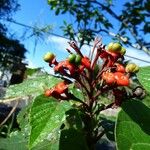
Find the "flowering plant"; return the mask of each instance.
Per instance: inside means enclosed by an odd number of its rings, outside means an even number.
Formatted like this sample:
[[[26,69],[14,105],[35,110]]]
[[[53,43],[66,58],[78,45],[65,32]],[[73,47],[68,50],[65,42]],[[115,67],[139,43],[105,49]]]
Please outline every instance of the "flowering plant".
[[[142,75],[140,79],[144,85],[144,88],[138,80],[139,75],[138,74],[139,68],[136,64],[125,61],[124,55],[126,51],[119,42],[115,42],[109,43],[108,46],[103,45],[101,39],[95,38],[93,47],[90,52],[89,56],[84,55],[85,52],[80,50],[75,42],[69,42],[70,47],[66,49],[70,55],[63,61],[58,61],[54,53],[49,52],[44,56],[44,60],[48,63],[50,67],[54,69],[55,75],[54,76],[48,74],[40,75],[26,79],[23,83],[9,87],[6,93],[6,97],[15,97],[26,96],[35,97],[32,103],[23,109],[22,109],[17,118],[21,131],[13,132],[7,140],[7,147],[10,143],[10,149],[12,149],[11,141],[18,149],[17,141],[18,142],[23,144],[18,144],[25,149],[37,149],[44,150],[48,149],[57,150],[94,150],[111,148],[120,150],[141,149],[150,149],[149,143],[150,139],[150,109],[140,101],[147,95],[149,88],[149,84],[144,80]],[[6,139],[1,139],[0,144],[2,149],[5,149],[5,145]],[[110,111],[116,113],[110,116],[108,115]],[[149,71],[146,67],[147,75]],[[21,142],[17,140],[21,138]],[[120,110],[118,114],[118,109]]]
[[[114,42],[110,43],[107,47],[103,45],[101,39],[96,38],[92,49],[89,55],[89,57],[85,56],[74,41],[68,43],[73,51],[69,48],[65,49],[69,52],[68,58],[60,62],[57,61],[56,57],[53,53],[49,52],[44,56],[44,60],[48,63],[50,67],[53,67],[55,73],[62,77],[64,81],[58,82],[54,87],[45,90],[45,97],[55,98],[55,101],[62,103],[66,102],[71,104],[71,109],[65,111],[66,117],[60,127],[61,134],[60,137],[60,142],[65,148],[74,143],[75,148],[76,149],[87,149],[91,150],[95,149],[97,142],[102,138],[104,134],[108,134],[110,132],[104,123],[104,119],[101,115],[101,112],[105,111],[110,108],[116,108],[122,105],[123,102],[136,99],[141,99],[145,96],[145,92],[142,86],[138,83],[135,84],[136,73],[139,71],[139,67],[133,63],[127,63],[124,58],[126,50],[120,43]],[[82,143],[79,142],[76,136],[80,136]],[[104,96],[107,100],[106,104],[103,103]],[[69,139],[74,138],[74,142]],[[79,145],[75,145],[76,141]],[[72,135],[74,137],[69,137]]]

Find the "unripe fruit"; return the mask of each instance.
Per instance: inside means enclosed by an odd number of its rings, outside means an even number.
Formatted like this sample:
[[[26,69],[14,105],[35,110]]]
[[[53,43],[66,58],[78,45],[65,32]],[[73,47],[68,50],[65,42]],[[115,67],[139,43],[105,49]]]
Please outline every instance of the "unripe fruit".
[[[110,43],[109,43],[107,47],[109,51],[110,50],[111,50],[114,43],[112,42]]]
[[[135,89],[134,94],[138,97],[142,95],[143,93],[143,89],[138,87],[138,88]]]
[[[118,53],[120,53],[122,47],[120,43],[110,43],[108,46],[108,51]]]
[[[123,47],[122,46],[120,53],[122,55],[124,55],[126,53],[126,49]]]
[[[74,63],[76,58],[76,55],[74,54],[70,54],[68,58],[68,59],[70,63]]]
[[[75,64],[80,65],[82,57],[80,55],[76,55],[75,62]]]
[[[125,69],[126,69],[126,72],[133,73],[137,73],[139,70],[139,66],[133,63],[129,64],[128,64]]]
[[[55,55],[53,53],[49,52],[47,52],[44,56],[43,58],[45,62],[51,62],[55,57]]]
[[[141,87],[136,87],[138,88],[134,89],[133,93],[135,97],[140,98],[138,99],[143,99],[146,95],[145,90]]]

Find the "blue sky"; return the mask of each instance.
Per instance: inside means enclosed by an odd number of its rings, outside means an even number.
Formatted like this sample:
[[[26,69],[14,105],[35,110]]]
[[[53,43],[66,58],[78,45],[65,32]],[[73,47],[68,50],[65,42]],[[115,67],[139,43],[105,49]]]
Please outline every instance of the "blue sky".
[[[32,3],[31,0],[19,0],[19,2],[21,6],[21,10],[17,11],[13,16],[14,20],[16,20],[16,21],[27,25],[34,26],[35,23],[38,23],[38,25],[42,25],[49,24],[53,25],[53,29],[52,32],[57,34],[64,35],[59,27],[63,24],[63,20],[69,21],[74,19],[69,15],[65,15],[55,16],[55,12],[51,11],[47,3],[47,0],[32,0]],[[45,37],[44,41],[39,42],[37,46],[35,54],[33,53],[34,45],[34,39],[30,38],[27,40],[22,41],[26,48],[29,52],[26,55],[26,57],[30,67],[44,67],[47,71],[48,69],[48,65],[44,62],[42,58],[44,54],[48,51],[51,51],[55,53],[59,60],[67,57],[67,52],[66,54],[65,48],[68,47],[67,40],[68,42],[68,40],[50,35],[51,36]],[[148,56],[144,53],[140,51],[138,51],[134,49],[128,48],[127,50],[127,54],[131,56],[132,56],[146,60],[150,60],[150,56]],[[20,26],[10,23],[9,22],[10,30],[15,33],[17,34],[16,38],[20,38],[25,29]],[[141,62],[139,61],[133,60],[133,61],[141,66],[146,65],[150,65],[150,64]],[[108,44],[109,40],[111,39],[104,38],[104,44]],[[120,5],[121,5],[121,3],[117,3],[115,0],[115,4]],[[115,10],[119,12],[119,8]],[[116,26],[118,25],[116,22]],[[84,49],[87,48],[86,46]]]

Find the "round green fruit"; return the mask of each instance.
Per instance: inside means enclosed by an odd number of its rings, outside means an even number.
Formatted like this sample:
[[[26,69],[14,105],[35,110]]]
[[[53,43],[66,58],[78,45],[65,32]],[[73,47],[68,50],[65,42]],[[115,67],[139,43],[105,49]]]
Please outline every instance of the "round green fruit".
[[[126,72],[133,73],[137,73],[139,70],[139,66],[133,63],[129,63],[131,64],[127,64],[126,69],[125,67]]]
[[[70,54],[68,58],[68,59],[70,63],[74,63],[76,58],[76,55],[74,54]]]
[[[110,43],[108,46],[108,51],[116,53],[120,53],[122,47],[120,43]]]
[[[112,42],[110,43],[109,43],[107,47],[108,49],[109,52],[111,50],[114,43]]]
[[[112,47],[112,50],[115,52],[120,52],[122,47],[120,43],[114,43]]]
[[[78,66],[81,62],[82,57],[80,55],[76,55],[75,62]]]
[[[126,49],[123,47],[122,46],[120,53],[122,55],[124,55],[126,53]]]
[[[55,55],[53,53],[49,52],[47,52],[44,56],[44,58],[43,56],[44,61],[48,62],[52,61],[55,57]]]

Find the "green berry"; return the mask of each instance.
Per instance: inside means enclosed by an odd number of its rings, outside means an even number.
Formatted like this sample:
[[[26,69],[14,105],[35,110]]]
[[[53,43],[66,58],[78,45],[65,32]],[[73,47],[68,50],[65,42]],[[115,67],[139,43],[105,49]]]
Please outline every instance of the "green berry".
[[[139,70],[139,66],[133,63],[129,63],[131,64],[127,64],[126,69],[125,67],[126,71],[126,72],[133,73],[137,73]]]
[[[108,51],[116,53],[120,53],[122,47],[120,43],[109,43],[108,46]]]
[[[76,58],[76,55],[74,54],[70,54],[68,58],[68,59],[70,63],[74,63]]]
[[[122,46],[120,53],[122,55],[124,55],[126,53],[126,49],[123,47]]]
[[[80,55],[76,55],[75,62],[75,64],[79,65],[81,62],[82,57]]]
[[[109,52],[111,50],[114,43],[112,42],[110,43],[109,43],[107,47],[108,49]]]

